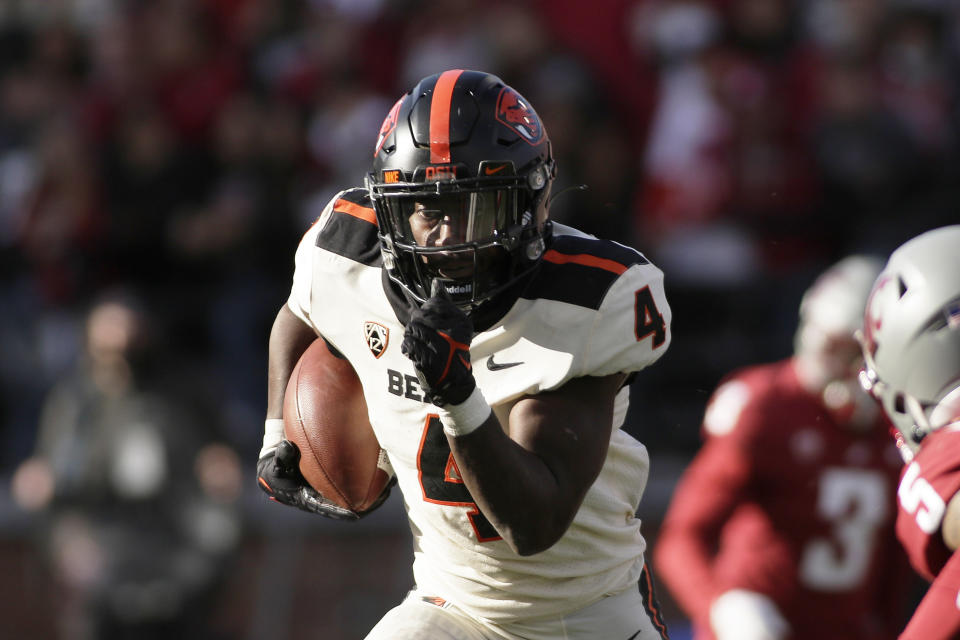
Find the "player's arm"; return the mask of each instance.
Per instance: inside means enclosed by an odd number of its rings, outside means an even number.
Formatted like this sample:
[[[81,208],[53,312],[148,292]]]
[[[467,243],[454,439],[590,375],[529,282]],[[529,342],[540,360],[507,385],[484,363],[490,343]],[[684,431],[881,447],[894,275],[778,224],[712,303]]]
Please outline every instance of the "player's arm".
[[[958,593],[960,593],[960,552],[955,551],[930,585],[899,640],[948,640],[960,637],[960,608],[958,608]]]
[[[268,362],[267,419],[282,419],[283,403],[286,387],[291,374],[301,356],[317,337],[315,331],[292,312],[288,305],[284,304],[279,311],[273,324],[269,339]]]
[[[511,409],[507,433],[492,412],[479,428],[463,436],[446,435],[465,484],[482,512],[512,548],[521,555],[537,553],[550,547],[565,533],[604,463],[610,439],[614,399],[626,376],[618,374],[604,377],[585,377],[573,379],[558,389],[522,399]]]
[[[734,509],[744,500],[749,489],[751,463],[746,455],[733,439],[734,434],[720,438],[708,438],[685,471],[676,487],[653,551],[657,573],[692,619],[707,625],[711,603],[719,594],[714,582],[714,561],[721,532]]]
[[[960,609],[957,604],[960,599],[960,532],[960,493],[956,493],[949,501],[941,525],[941,531],[944,542],[954,553],[930,585],[903,633],[899,636],[899,640],[944,640],[960,636]]]
[[[678,484],[654,548],[654,557],[658,574],[690,618],[704,627],[711,628],[718,640],[776,639],[787,636],[788,626],[777,605],[767,594],[730,584],[718,584],[714,577],[718,542],[731,514],[742,504],[753,499],[756,483],[756,461],[753,434],[762,429],[770,416],[765,393],[752,387],[745,381],[735,377],[719,387],[706,409],[703,426],[705,441]]]
[[[313,263],[318,235],[331,214],[339,195],[332,199],[318,219],[302,237],[295,256],[295,267],[290,297],[278,312],[271,329],[268,345],[267,411],[263,443],[257,462],[257,484],[272,500],[310,512],[339,519],[355,520],[378,507],[389,494],[389,486],[375,503],[365,512],[357,513],[346,510],[328,501],[307,483],[299,469],[300,453],[295,444],[284,438],[283,405],[288,381],[301,356],[318,337],[310,322],[310,312],[313,296]]]
[[[881,572],[874,580],[883,587],[875,590],[872,605],[886,638],[896,638],[903,629],[912,614],[915,603],[910,596],[918,588],[926,586],[926,582],[910,566],[909,559],[897,538],[894,526],[892,522],[888,528],[877,533],[883,537],[877,541],[888,549],[884,553],[886,558],[881,567]]]
[[[957,492],[950,500],[947,505],[941,527],[942,534],[944,542],[948,548],[955,552],[960,548],[960,492]]]
[[[355,520],[379,506],[389,493],[389,487],[375,505],[362,514],[350,511],[328,501],[308,484],[299,470],[300,453],[294,444],[284,438],[283,423],[283,402],[288,380],[301,356],[317,337],[313,329],[293,313],[286,303],[279,311],[274,322],[269,339],[268,370],[268,400],[264,439],[257,465],[258,486],[274,501],[312,513],[343,520]]]
[[[268,345],[267,409],[262,447],[258,457],[261,461],[266,457],[273,454],[284,437],[283,422],[283,404],[287,383],[300,357],[317,337],[313,329],[295,315],[288,305],[284,304],[278,312],[271,330]]]
[[[480,508],[506,542],[521,555],[535,554],[552,546],[565,532],[602,466],[610,440],[614,397],[624,381],[624,374],[573,379],[557,390],[520,399],[511,410],[507,425],[501,425],[477,387],[471,370],[469,348],[473,327],[468,317],[438,291],[413,315],[406,329],[401,351],[413,361],[425,395],[439,408],[440,418],[465,485]]]

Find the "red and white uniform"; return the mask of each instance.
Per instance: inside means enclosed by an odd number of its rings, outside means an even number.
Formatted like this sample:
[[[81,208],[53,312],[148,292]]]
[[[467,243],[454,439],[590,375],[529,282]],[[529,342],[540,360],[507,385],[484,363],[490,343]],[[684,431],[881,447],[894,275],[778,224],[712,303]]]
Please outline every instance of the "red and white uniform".
[[[910,570],[894,536],[894,499],[901,462],[882,416],[873,430],[861,435],[837,425],[820,400],[801,386],[791,358],[777,363],[747,368],[728,377],[710,399],[703,425],[704,444],[678,484],[655,548],[656,571],[693,621],[697,640],[713,639],[709,621],[710,606],[717,596],[735,588],[767,595],[790,626],[791,640],[857,640],[894,638],[903,625],[904,586]]]
[[[900,638],[904,640],[944,640],[960,638],[960,553],[949,551],[943,540],[941,527],[947,504],[960,489],[960,423],[955,423],[932,432],[923,440],[916,456],[904,469],[898,492],[897,534],[915,570],[932,583]]]

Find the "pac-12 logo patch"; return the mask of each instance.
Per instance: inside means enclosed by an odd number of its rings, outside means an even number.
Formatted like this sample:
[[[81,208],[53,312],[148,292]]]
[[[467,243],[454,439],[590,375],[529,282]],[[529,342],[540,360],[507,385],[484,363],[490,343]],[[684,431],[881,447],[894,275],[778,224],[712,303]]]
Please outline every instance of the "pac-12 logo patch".
[[[497,103],[497,119],[516,133],[529,144],[536,145],[543,137],[543,128],[538,116],[531,106],[514,90],[506,86],[500,93]]]
[[[375,358],[379,358],[385,351],[387,347],[389,338],[389,329],[376,322],[368,321],[364,323],[364,332],[367,345]]]

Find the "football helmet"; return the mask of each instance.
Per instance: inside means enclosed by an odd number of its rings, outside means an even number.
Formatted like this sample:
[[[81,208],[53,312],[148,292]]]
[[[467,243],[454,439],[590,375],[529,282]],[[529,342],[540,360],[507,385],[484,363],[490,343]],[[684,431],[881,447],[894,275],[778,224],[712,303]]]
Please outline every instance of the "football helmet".
[[[857,378],[864,358],[854,335],[861,327],[865,305],[873,283],[882,268],[882,260],[866,255],[852,255],[834,264],[819,276],[802,297],[799,312],[799,323],[795,338],[795,355],[798,376],[809,391],[820,395],[823,405],[839,425],[857,430],[865,430],[874,426],[879,413],[876,403],[861,388]]]
[[[898,431],[900,444],[907,447],[906,457],[911,457],[927,434],[960,418],[960,224],[928,231],[906,242],[893,252],[874,285],[865,310],[863,332],[859,335],[866,363],[860,377],[864,387],[878,399]]]
[[[532,270],[542,257],[550,230],[547,207],[556,170],[550,141],[539,118],[529,102],[499,78],[488,73],[456,69],[426,77],[396,102],[384,121],[375,146],[372,172],[366,176],[366,184],[377,218],[386,274],[420,303],[429,298],[433,281],[437,279],[453,302],[469,314],[507,290]]]

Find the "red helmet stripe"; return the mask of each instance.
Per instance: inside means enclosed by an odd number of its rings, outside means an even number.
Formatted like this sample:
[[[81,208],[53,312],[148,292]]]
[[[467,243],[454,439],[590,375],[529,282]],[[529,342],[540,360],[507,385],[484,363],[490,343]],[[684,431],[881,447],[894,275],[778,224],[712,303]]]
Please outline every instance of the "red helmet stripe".
[[[453,91],[456,81],[464,70],[456,69],[443,72],[439,77],[434,88],[431,105],[430,128],[430,162],[436,164],[450,163],[450,114]]]

